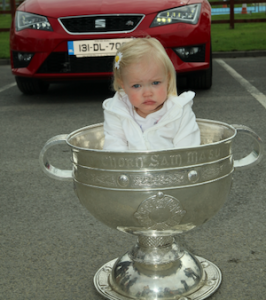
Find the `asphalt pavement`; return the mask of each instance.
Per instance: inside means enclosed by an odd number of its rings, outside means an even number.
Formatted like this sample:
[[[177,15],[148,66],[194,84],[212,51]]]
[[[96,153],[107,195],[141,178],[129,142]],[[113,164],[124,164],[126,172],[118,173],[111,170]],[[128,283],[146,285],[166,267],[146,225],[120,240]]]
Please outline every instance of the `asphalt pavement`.
[[[113,94],[108,85],[94,84],[52,85],[48,93],[44,95],[25,96],[15,86],[4,88],[15,82],[9,67],[6,63],[0,66],[0,196],[0,300],[103,300],[94,287],[93,278],[98,269],[107,262],[121,255],[133,246],[135,238],[112,229],[99,222],[80,204],[76,196],[71,182],[58,181],[47,177],[40,168],[38,159],[40,151],[47,140],[55,135],[69,133],[84,126],[103,121],[102,101]],[[231,192],[224,206],[211,220],[181,236],[180,241],[189,251],[214,263],[220,268],[223,276],[222,284],[216,293],[207,299],[214,300],[266,300],[266,238],[265,211],[266,189],[265,182],[266,158],[259,165],[247,170],[239,170],[234,172]],[[222,57],[214,55],[214,77],[212,89],[206,91],[197,90],[193,108],[197,117],[221,121],[231,124],[243,124],[251,128],[266,141],[266,109],[255,97],[265,98],[266,92],[266,51],[262,53],[245,54],[237,59],[227,57],[222,60],[252,85],[253,89],[246,88],[245,83],[237,81],[216,59]],[[53,162],[63,168],[69,168],[70,149],[58,147],[52,152]],[[237,53],[231,53],[233,58]]]

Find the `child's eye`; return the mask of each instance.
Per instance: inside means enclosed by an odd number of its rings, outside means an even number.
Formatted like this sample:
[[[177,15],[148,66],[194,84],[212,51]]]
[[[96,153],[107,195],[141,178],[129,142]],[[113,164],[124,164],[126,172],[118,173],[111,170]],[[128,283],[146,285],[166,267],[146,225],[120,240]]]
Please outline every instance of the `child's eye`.
[[[135,88],[139,88],[140,86],[140,84],[136,84],[131,87]]]
[[[159,85],[160,83],[160,81],[155,81],[154,80],[153,85]]]

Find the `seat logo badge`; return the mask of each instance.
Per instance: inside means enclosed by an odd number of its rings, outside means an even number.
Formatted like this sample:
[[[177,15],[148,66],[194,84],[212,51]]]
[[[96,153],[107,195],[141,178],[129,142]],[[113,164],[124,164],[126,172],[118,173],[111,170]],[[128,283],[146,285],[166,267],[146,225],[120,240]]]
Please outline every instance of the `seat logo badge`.
[[[134,24],[134,22],[130,20],[126,22],[126,25],[129,26],[133,26]]]
[[[95,22],[95,28],[106,28],[106,20],[104,19],[96,19]]]

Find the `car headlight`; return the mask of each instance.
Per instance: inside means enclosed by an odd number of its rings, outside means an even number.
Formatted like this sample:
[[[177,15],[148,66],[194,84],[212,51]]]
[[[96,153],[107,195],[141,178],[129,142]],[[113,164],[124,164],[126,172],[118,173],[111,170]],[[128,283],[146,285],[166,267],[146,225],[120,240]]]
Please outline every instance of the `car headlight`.
[[[53,30],[47,18],[46,17],[34,14],[21,11],[17,11],[16,14],[15,18],[16,30],[19,31],[28,28],[32,29],[49,31],[53,31]]]
[[[190,5],[179,7],[161,12],[157,14],[151,25],[151,27],[161,26],[164,25],[182,22],[182,23],[197,24],[197,23],[199,19],[201,8],[201,4],[194,4]]]

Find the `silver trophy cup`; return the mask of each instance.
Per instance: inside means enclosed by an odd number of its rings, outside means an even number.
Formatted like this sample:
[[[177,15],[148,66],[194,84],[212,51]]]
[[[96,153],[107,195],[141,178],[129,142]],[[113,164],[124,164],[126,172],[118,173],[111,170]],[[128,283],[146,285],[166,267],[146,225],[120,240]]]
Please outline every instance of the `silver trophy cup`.
[[[104,139],[103,126],[99,124],[82,128],[67,135],[56,136],[47,141],[40,154],[40,164],[45,173],[52,178],[73,181],[75,191],[82,205],[86,207],[93,216],[108,226],[137,236],[138,242],[134,247],[123,255],[103,265],[97,272],[94,278],[95,287],[105,298],[117,300],[140,299],[184,300],[189,299],[205,299],[218,289],[222,279],[220,269],[211,262],[180,248],[175,239],[176,235],[190,230],[206,222],[218,212],[226,200],[229,193],[234,169],[251,167],[261,160],[263,148],[261,139],[250,128],[240,125],[232,126],[224,123],[197,119],[201,134],[201,145],[197,147],[158,151],[128,152],[102,151]],[[48,157],[48,149],[58,144],[68,144],[72,151],[72,170],[62,170],[50,164]],[[246,134],[253,148],[250,154],[239,160],[233,160],[232,143],[237,134]]]

